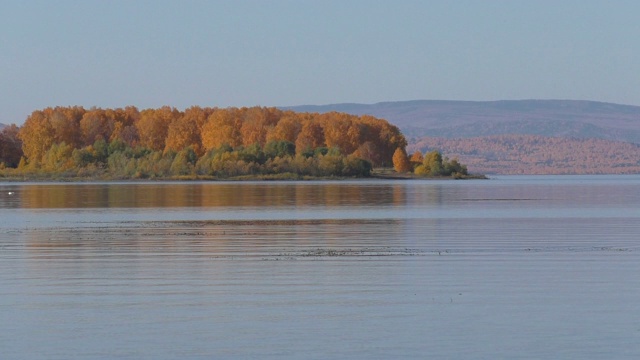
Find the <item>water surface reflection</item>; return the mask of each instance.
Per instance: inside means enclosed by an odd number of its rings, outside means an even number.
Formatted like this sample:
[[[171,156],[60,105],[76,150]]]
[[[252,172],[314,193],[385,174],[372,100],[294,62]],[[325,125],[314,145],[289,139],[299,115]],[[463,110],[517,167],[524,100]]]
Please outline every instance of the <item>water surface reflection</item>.
[[[367,181],[267,183],[199,183],[0,184],[0,325],[0,347],[5,358],[43,359],[306,358],[550,358],[558,357],[635,359],[640,356],[639,310],[640,286],[640,177],[508,177],[487,181]]]
[[[174,208],[197,207],[265,207],[302,206],[308,205],[337,206],[355,204],[362,206],[385,206],[405,203],[405,187],[390,183],[354,183],[330,182],[321,186],[315,182],[267,183],[210,183],[195,182],[193,183],[114,183],[92,184],[34,184],[6,186],[0,199],[0,208],[54,209],[87,208]],[[10,190],[14,194],[10,196],[6,195]]]

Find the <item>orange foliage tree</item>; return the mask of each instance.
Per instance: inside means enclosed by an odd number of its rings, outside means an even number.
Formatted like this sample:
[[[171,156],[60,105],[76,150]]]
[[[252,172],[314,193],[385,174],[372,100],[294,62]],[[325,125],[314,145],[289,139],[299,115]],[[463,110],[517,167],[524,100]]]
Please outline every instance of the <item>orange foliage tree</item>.
[[[266,136],[266,142],[275,141],[288,141],[294,144],[302,128],[301,119],[297,117],[295,113],[291,112],[286,112],[280,119],[275,126],[271,128],[268,132]]]
[[[140,114],[137,108],[133,106],[129,106],[123,109],[116,109],[114,115],[115,123],[114,128],[109,141],[119,140],[130,147],[134,147],[138,142],[138,132],[135,123],[140,119]]]
[[[57,107],[53,109],[45,109],[45,113],[49,113],[49,120],[54,132],[54,143],[61,143],[63,142],[75,148],[81,146],[81,137],[80,122],[86,112],[85,108],[79,107]]]
[[[157,151],[162,151],[165,147],[165,143],[167,136],[169,124],[180,117],[181,115],[177,109],[166,106],[158,109],[148,109],[141,112],[138,121],[134,123],[137,130],[140,145],[147,148]]]
[[[109,112],[102,109],[93,108],[85,113],[80,121],[80,128],[82,139],[82,143],[86,146],[94,143],[99,140],[109,141],[115,125],[115,121]]]
[[[44,111],[34,111],[26,120],[19,132],[18,135],[23,144],[23,150],[24,156],[32,162],[38,162],[51,146],[54,144],[55,132],[51,124],[48,120]]]
[[[232,147],[236,147],[242,144],[241,134],[240,130],[242,123],[238,109],[229,109],[227,110],[217,110],[210,114],[206,122],[202,127],[201,137],[203,146],[205,151],[216,149],[225,144]]]
[[[242,138],[242,144],[245,146],[256,144],[260,145],[261,147],[265,145],[267,132],[276,125],[281,115],[280,111],[274,108],[269,108],[253,107],[251,108],[244,109],[243,120],[240,130]]]
[[[397,148],[394,153],[392,160],[395,171],[399,173],[403,173],[410,172],[412,169],[411,163],[409,161],[408,157],[404,148]]]
[[[295,144],[297,153],[303,153],[307,151],[312,150],[319,147],[325,146],[324,133],[323,128],[317,122],[313,121],[305,121],[296,139]]]
[[[201,108],[197,107],[193,107],[186,110],[183,116],[171,122],[168,127],[164,151],[173,151],[178,152],[190,146],[198,155],[202,155],[203,151],[201,137],[201,126],[205,123],[207,116],[207,112]]]
[[[410,161],[414,167],[419,165],[422,164],[423,160],[423,154],[419,151],[415,151],[412,155],[410,159]]]
[[[350,154],[357,149],[358,144],[353,143],[349,135],[349,131],[353,128],[352,123],[353,123],[352,119],[354,116],[343,113],[331,112],[320,116],[320,120],[323,125],[326,146],[332,148],[338,148],[345,154]]]

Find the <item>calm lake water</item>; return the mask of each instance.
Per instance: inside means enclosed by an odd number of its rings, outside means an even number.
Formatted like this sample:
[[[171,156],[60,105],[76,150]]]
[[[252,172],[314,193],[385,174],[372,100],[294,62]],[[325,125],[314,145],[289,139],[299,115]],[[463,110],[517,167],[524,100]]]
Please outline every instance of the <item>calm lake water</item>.
[[[640,176],[585,176],[523,177],[511,176],[482,181],[384,181],[298,182],[72,183],[0,183],[0,347],[3,359],[186,359],[240,358],[371,359],[410,358],[453,359],[526,359],[557,358],[590,359],[639,359],[640,351]]]

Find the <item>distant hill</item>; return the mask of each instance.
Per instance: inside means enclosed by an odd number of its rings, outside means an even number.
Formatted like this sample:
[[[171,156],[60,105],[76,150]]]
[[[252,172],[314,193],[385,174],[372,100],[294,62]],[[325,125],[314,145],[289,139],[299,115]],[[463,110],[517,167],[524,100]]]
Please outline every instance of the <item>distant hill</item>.
[[[338,111],[361,115],[367,114],[386,119],[400,128],[408,138],[418,138],[424,136],[452,138],[457,137],[471,137],[506,134],[524,134],[557,137],[593,138],[640,143],[640,106],[635,106],[589,101],[557,100],[461,101],[417,100],[416,101],[384,102],[373,104],[337,104],[317,106],[297,106],[289,108],[298,111],[323,112]]]
[[[289,108],[296,111],[323,112],[338,111],[361,115],[366,114],[385,119],[399,127],[409,140],[409,152],[438,149],[446,156],[459,158],[461,162],[468,165],[470,171],[491,174],[591,174],[640,173],[640,106],[635,106],[589,101],[557,100],[454,101],[417,100],[416,101],[384,102],[373,104],[338,104],[318,106],[298,106]]]
[[[408,153],[437,150],[451,158],[458,158],[460,162],[467,165],[470,172],[489,174],[633,174],[640,173],[640,145],[631,143],[599,139],[584,139],[552,137],[545,137],[537,135],[493,135],[481,137],[452,139],[424,137],[408,146]]]

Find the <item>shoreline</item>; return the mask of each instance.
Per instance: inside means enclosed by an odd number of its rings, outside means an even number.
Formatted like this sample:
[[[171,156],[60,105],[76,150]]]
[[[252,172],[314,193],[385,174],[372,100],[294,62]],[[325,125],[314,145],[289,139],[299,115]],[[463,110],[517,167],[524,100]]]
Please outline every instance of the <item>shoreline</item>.
[[[13,183],[24,182],[42,182],[65,183],[84,182],[88,183],[93,182],[159,182],[168,181],[175,182],[208,181],[212,182],[223,181],[239,182],[248,181],[263,181],[267,182],[272,181],[284,182],[291,181],[337,181],[366,180],[370,179],[379,180],[482,180],[490,179],[485,175],[481,174],[471,174],[457,177],[453,176],[420,176],[408,173],[398,173],[390,169],[379,169],[372,171],[371,176],[361,177],[349,177],[329,176],[317,177],[288,173],[265,175],[247,175],[225,178],[202,175],[193,175],[164,177],[142,178],[123,178],[104,176],[90,176],[86,177],[57,175],[44,175],[40,174],[36,175],[6,176],[0,175],[0,182]]]

